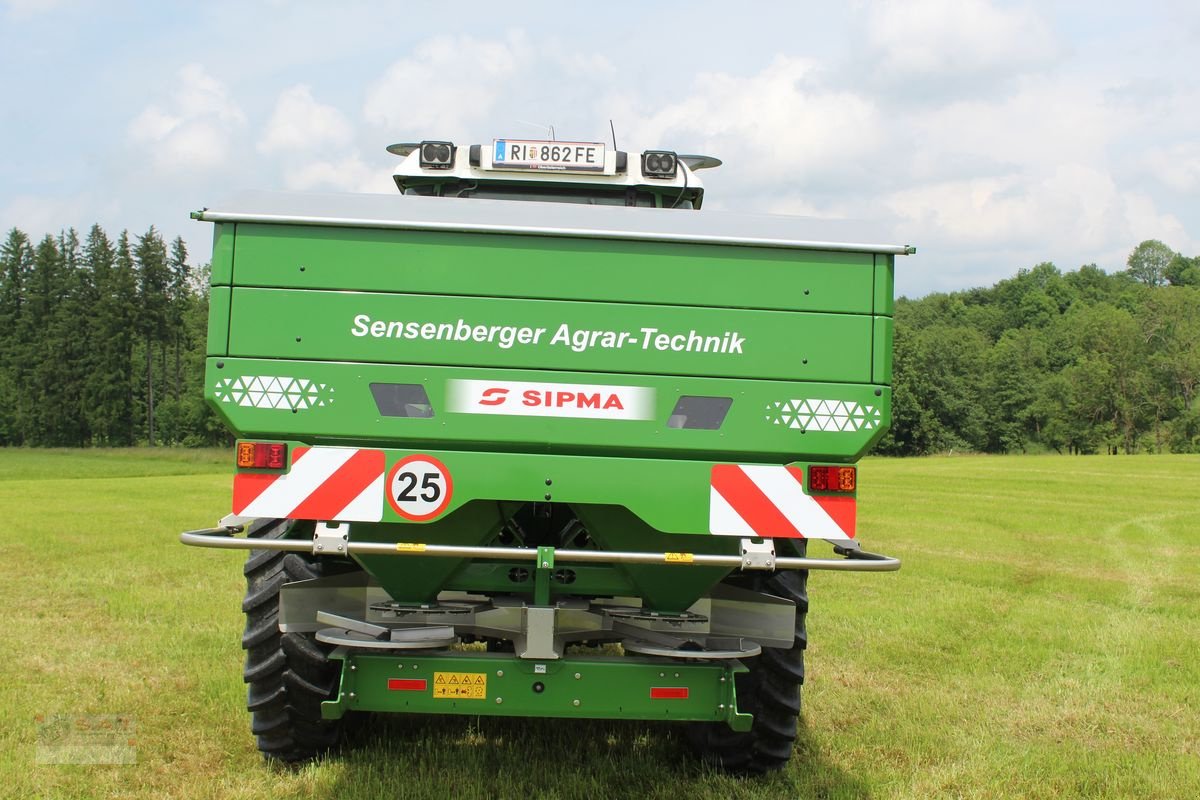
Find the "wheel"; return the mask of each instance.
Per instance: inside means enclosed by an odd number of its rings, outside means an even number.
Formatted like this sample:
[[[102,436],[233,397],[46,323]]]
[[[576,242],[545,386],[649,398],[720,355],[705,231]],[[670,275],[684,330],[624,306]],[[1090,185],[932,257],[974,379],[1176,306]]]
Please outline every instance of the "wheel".
[[[784,767],[790,758],[798,731],[800,704],[800,690],[804,680],[804,651],[807,642],[805,624],[808,605],[806,587],[808,571],[781,571],[765,579],[758,575],[748,587],[795,601],[796,611],[794,642],[791,648],[763,648],[762,655],[742,661],[749,671],[735,677],[737,703],[740,711],[754,715],[753,725],[748,732],[735,732],[724,723],[691,723],[685,729],[689,745],[707,762],[730,772],[760,774]]]
[[[241,644],[246,653],[243,678],[248,685],[247,707],[251,714],[251,731],[256,736],[258,749],[269,759],[292,763],[313,759],[337,744],[341,731],[340,722],[322,719],[320,703],[334,696],[340,674],[340,666],[327,658],[327,650],[308,633],[281,633],[278,626],[279,593],[284,583],[320,577],[324,574],[323,565],[314,557],[299,553],[264,550],[250,551],[244,570],[247,581],[247,590],[242,606],[247,621]],[[265,520],[254,524],[247,535],[254,538],[282,538],[291,525],[289,520]]]

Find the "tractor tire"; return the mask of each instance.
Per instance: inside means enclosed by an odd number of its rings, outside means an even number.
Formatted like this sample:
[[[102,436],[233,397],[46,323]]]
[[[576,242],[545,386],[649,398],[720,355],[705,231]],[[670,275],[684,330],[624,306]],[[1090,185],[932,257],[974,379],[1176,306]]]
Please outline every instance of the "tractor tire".
[[[244,567],[247,589],[242,608],[247,622],[241,644],[246,654],[243,677],[248,686],[247,707],[251,714],[251,731],[256,736],[258,748],[268,760],[296,763],[316,758],[337,744],[341,731],[340,721],[324,720],[321,714],[321,702],[332,697],[338,685],[340,665],[327,658],[327,648],[316,641],[311,633],[281,633],[278,626],[279,597],[282,586],[289,582],[321,577],[324,573],[323,565],[314,557],[301,553],[266,550],[252,550]],[[265,520],[251,526],[248,537],[281,539],[289,528],[289,520]]]
[[[754,714],[754,722],[749,732],[735,732],[724,723],[691,723],[685,727],[687,740],[693,749],[704,761],[728,772],[746,774],[761,774],[783,768],[790,759],[798,733],[801,687],[804,681],[804,652],[807,642],[805,623],[808,608],[807,589],[807,571],[779,571],[765,579],[758,577],[747,587],[791,600],[796,604],[794,643],[791,648],[763,648],[761,655],[742,661],[749,671],[735,676],[736,696],[739,712]]]

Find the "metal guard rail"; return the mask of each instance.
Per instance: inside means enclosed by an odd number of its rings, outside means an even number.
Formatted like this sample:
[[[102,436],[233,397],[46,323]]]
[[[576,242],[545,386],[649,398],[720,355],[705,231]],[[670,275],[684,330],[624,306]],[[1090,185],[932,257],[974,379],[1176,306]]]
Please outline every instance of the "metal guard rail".
[[[509,561],[537,561],[539,550],[500,547],[458,546],[400,542],[391,543],[346,541],[344,550],[335,555],[354,554],[400,556],[418,556],[495,559]],[[727,555],[555,549],[554,562],[594,563],[651,564],[744,568],[743,557],[736,555]],[[202,529],[180,533],[180,541],[185,545],[223,549],[290,551],[316,553],[313,540],[234,538],[233,534],[243,531],[243,525]],[[833,545],[835,552],[845,557],[838,559],[821,559],[779,556],[774,558],[774,569],[834,570],[839,571],[884,572],[900,570],[901,562],[898,558]]]

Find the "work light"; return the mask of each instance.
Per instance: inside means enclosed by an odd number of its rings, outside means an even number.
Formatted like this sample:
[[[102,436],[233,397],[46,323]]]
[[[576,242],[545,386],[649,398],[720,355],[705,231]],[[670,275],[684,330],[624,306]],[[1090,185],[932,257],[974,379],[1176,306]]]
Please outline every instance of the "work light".
[[[665,179],[675,178],[677,172],[678,160],[676,153],[669,151],[657,151],[647,150],[642,155],[642,171],[644,176],[648,178]]]
[[[453,142],[439,141],[423,141],[420,146],[420,154],[419,158],[420,166],[425,169],[450,169],[454,167],[455,148]]]

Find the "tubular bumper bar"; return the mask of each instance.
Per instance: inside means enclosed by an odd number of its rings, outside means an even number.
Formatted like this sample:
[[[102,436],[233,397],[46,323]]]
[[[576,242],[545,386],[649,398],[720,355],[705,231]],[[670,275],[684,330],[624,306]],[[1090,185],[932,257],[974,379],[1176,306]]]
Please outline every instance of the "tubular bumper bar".
[[[388,543],[347,541],[339,555],[350,554],[494,559],[536,562],[539,550],[497,547],[438,545],[402,542]],[[554,562],[645,564],[660,564],[744,568],[743,556],[727,555],[555,549]],[[186,545],[223,549],[292,551],[314,553],[312,540],[292,539],[259,539],[235,538],[233,534],[243,531],[242,525],[201,529],[182,533],[179,540]],[[853,571],[868,572],[884,572],[900,570],[900,559],[835,545],[835,552],[845,557],[838,559],[821,559],[777,556],[773,562],[776,569]]]

